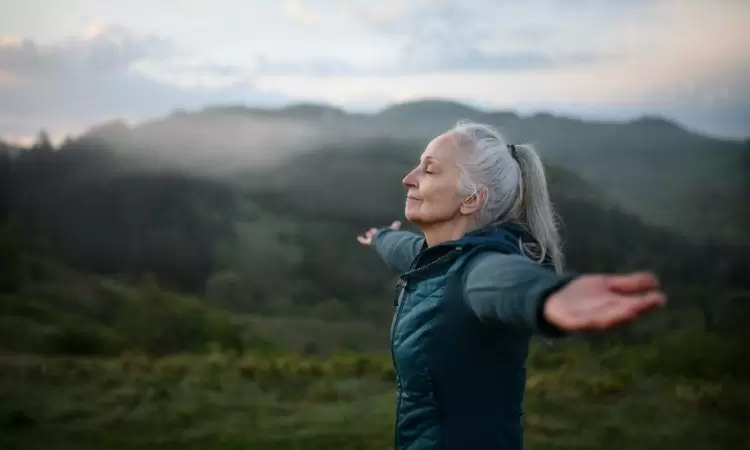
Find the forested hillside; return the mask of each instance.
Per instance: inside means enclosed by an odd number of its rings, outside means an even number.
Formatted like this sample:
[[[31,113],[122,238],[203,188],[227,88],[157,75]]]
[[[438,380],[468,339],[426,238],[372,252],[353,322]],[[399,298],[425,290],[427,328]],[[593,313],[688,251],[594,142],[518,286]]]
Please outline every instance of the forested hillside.
[[[152,273],[171,289],[202,295],[234,311],[255,312],[297,305],[309,306],[332,298],[355,310],[368,309],[371,299],[385,297],[392,291],[389,275],[372,253],[358,246],[353,237],[367,227],[384,225],[402,216],[404,190],[400,180],[418,158],[422,143],[418,140],[367,139],[305,150],[270,167],[239,166],[237,171],[206,174],[169,167],[141,170],[149,161],[122,154],[91,138],[70,142],[55,152],[42,146],[24,152],[12,161],[12,208],[37,237],[44,240],[54,252],[78,269],[107,275]],[[576,271],[618,271],[645,268],[657,271],[667,284],[687,289],[720,280],[723,290],[748,288],[742,247],[724,242],[713,245],[690,241],[665,229],[645,225],[642,219],[626,213],[597,186],[556,165],[548,165],[552,194],[562,220],[569,268]]]
[[[214,107],[196,112],[182,112],[130,128],[121,123],[106,124],[90,131],[84,140],[103,142],[123,155],[150,158],[149,167],[181,167],[204,172],[221,173],[243,166],[275,165],[291,155],[332,146],[355,149],[360,141],[387,138],[396,143],[408,142],[410,150],[419,151],[433,137],[454,124],[459,117],[494,124],[513,142],[534,143],[548,162],[573,172],[623,209],[639,215],[647,223],[666,226],[692,237],[717,237],[727,240],[748,242],[750,176],[750,141],[726,141],[694,134],[664,119],[647,117],[629,122],[615,123],[595,122],[544,114],[521,116],[512,112],[481,111],[456,103],[437,101],[421,101],[395,105],[376,114],[351,114],[327,106],[297,105],[275,111],[242,107]]]

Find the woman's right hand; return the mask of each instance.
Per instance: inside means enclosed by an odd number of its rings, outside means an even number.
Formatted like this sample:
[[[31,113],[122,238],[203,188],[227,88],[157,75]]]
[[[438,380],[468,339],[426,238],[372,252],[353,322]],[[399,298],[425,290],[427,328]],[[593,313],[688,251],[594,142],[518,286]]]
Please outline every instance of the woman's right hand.
[[[631,322],[648,311],[663,307],[666,302],[666,296],[659,288],[659,281],[656,276],[648,272],[642,273],[636,273],[620,275],[594,274],[582,275],[549,297],[544,306],[544,317],[551,323],[564,330],[571,332],[590,330],[605,330],[621,324]]]
[[[372,242],[373,237],[378,230],[377,228],[371,228],[363,235],[356,236],[359,243],[366,246],[370,246]],[[394,221],[390,226],[391,230],[396,230],[400,229],[401,225],[401,221]]]

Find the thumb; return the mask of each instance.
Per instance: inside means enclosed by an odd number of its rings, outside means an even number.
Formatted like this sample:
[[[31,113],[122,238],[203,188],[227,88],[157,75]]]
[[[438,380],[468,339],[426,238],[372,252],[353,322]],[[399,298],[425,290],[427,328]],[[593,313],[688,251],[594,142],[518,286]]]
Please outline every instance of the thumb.
[[[393,221],[391,225],[391,229],[395,230],[399,230],[401,226],[401,222],[397,220],[395,221]]]
[[[624,294],[633,294],[656,289],[659,287],[659,282],[656,276],[649,272],[637,272],[632,274],[622,275],[615,275],[605,276],[604,281],[606,287],[610,290]]]

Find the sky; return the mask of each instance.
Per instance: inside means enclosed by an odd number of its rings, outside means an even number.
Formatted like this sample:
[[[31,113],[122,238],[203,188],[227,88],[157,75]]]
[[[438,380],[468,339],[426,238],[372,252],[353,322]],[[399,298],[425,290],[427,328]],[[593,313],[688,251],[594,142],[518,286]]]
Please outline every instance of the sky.
[[[77,134],[91,126],[119,118],[133,124],[172,113],[176,109],[194,110],[224,104],[273,107],[299,102],[327,103],[351,111],[376,111],[392,103],[429,98],[455,100],[490,110],[513,110],[520,113],[549,112],[603,120],[626,120],[643,115],[667,117],[697,132],[731,138],[750,137],[750,0],[240,0],[0,0],[0,139],[27,143],[44,127],[55,139]]]

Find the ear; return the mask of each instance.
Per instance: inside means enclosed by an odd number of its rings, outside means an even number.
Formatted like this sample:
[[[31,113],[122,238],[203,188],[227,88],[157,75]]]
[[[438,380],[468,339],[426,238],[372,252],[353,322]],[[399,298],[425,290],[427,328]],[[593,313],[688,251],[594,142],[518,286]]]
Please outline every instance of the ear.
[[[487,199],[487,189],[484,187],[479,187],[476,192],[471,195],[464,200],[461,205],[460,212],[465,215],[470,215],[476,212],[486,203]]]

